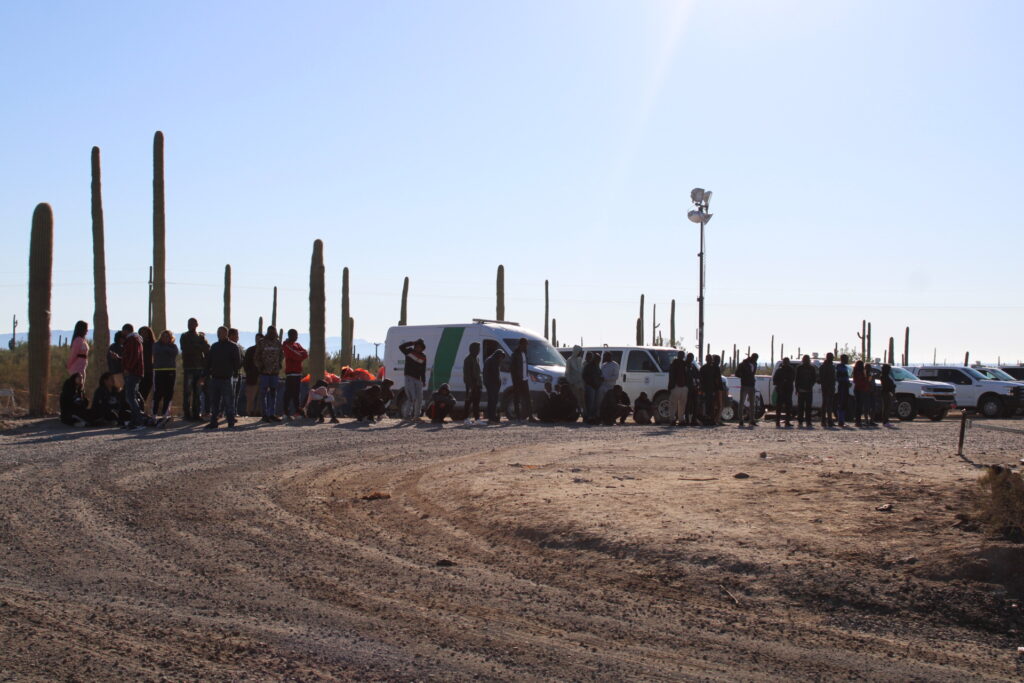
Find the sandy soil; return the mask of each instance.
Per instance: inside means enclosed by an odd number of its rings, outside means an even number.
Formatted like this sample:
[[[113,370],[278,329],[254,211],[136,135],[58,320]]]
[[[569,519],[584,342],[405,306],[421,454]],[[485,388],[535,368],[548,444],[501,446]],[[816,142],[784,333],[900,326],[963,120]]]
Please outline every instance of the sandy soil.
[[[918,422],[869,431],[686,429],[654,427],[408,426],[390,420],[372,427],[245,424],[239,431],[209,433],[181,423],[161,432],[73,431],[49,422],[23,422],[0,436],[0,679],[279,679],[754,680],[758,679],[1021,680],[1024,664],[1015,649],[1024,644],[1024,548],[956,526],[958,513],[970,511],[977,471],[954,456],[957,424]],[[1023,438],[1018,434],[972,430],[968,447],[984,462],[1018,462]]]

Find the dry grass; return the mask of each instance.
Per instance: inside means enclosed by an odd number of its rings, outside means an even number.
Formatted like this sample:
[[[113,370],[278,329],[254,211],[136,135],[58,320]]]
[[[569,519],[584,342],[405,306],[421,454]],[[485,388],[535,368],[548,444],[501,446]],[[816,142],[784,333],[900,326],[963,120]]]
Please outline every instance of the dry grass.
[[[979,480],[981,491],[979,499],[979,519],[996,534],[1015,539],[1024,538],[1024,479],[1021,474],[1000,466],[989,466]]]

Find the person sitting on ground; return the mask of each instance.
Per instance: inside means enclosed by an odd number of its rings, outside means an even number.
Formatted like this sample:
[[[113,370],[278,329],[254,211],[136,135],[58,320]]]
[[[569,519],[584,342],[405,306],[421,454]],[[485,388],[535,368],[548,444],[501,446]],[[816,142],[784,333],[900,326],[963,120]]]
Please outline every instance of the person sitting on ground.
[[[577,403],[571,387],[564,379],[559,382],[556,390],[551,391],[550,381],[545,383],[545,392],[546,396],[543,404],[538,412],[538,418],[544,422],[575,422],[579,414]]]
[[[130,421],[131,416],[125,404],[124,397],[118,385],[115,373],[105,372],[100,376],[99,385],[94,393],[90,414],[90,424],[94,426],[107,426],[111,425],[126,426]]]
[[[334,407],[334,395],[330,388],[324,380],[320,380],[315,385],[313,389],[309,390],[304,408],[308,417],[317,421],[317,423],[324,423],[324,411],[329,412],[331,419],[331,423],[338,423]]]
[[[431,421],[439,424],[444,422],[444,418],[448,416],[455,407],[455,401],[450,391],[449,385],[446,383],[441,385],[437,391],[433,393],[428,411]]]
[[[606,392],[601,402],[600,413],[601,422],[605,425],[613,425],[617,419],[620,424],[624,424],[631,411],[629,398],[622,389],[621,385],[614,385],[611,389]]]
[[[641,392],[637,399],[635,400],[633,408],[633,414],[635,423],[640,424],[652,424],[653,405],[645,392]]]
[[[60,396],[60,421],[64,424],[70,426],[85,426],[89,421],[88,402],[83,390],[83,381],[82,374],[74,373],[64,382]]]
[[[394,393],[391,387],[394,385],[394,381],[389,379],[382,379],[380,386],[380,397],[384,404],[385,408],[388,407],[394,398]]]
[[[386,412],[386,404],[385,395],[391,396],[390,383],[386,389],[381,385],[373,384],[363,388],[356,393],[352,408],[353,415],[358,421],[372,423],[383,418]]]

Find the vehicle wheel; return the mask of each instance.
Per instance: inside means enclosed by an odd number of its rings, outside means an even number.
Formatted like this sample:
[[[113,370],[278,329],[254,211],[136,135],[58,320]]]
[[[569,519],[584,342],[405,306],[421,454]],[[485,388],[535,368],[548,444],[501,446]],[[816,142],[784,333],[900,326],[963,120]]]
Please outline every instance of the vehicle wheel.
[[[669,394],[666,391],[655,395],[653,403],[654,420],[656,424],[663,424],[669,422],[671,415],[671,406]]]
[[[721,414],[721,419],[727,422],[735,420],[738,410],[738,405],[733,401],[728,401],[723,407]]]
[[[929,416],[930,421],[940,421],[944,419],[949,411],[942,410]]]
[[[902,421],[911,421],[917,416],[916,403],[913,397],[898,397],[896,400],[896,413],[898,418]]]
[[[1001,417],[1003,413],[1003,406],[1001,400],[995,396],[984,396],[980,401],[978,407],[978,411],[986,418],[992,419]]]

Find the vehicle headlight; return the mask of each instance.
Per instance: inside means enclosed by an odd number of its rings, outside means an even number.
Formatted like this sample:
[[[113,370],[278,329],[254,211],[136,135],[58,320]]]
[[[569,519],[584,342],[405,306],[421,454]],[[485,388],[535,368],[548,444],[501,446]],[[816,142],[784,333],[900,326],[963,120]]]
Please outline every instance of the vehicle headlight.
[[[530,371],[528,374],[530,380],[542,384],[548,382],[552,382],[553,377],[547,374],[543,373]]]

